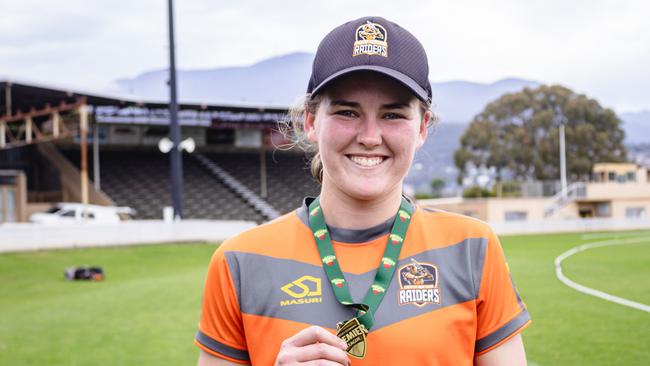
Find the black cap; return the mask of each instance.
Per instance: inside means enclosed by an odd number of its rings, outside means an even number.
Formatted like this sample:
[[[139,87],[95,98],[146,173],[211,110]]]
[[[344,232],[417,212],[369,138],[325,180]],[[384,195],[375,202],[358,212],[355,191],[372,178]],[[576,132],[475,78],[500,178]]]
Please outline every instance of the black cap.
[[[344,24],[334,29],[321,41],[314,59],[312,71],[307,92],[316,95],[329,83],[335,79],[351,72],[363,70],[378,72],[390,76],[405,85],[421,100],[431,103],[432,93],[431,87],[428,77],[429,71],[426,53],[421,43],[410,33],[398,25],[381,17],[364,17]]]

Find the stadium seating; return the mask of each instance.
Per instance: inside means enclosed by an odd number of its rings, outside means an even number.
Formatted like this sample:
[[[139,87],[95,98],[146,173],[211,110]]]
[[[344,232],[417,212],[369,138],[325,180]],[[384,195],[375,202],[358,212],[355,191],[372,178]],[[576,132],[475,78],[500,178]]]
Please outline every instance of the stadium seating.
[[[305,155],[289,152],[271,151],[266,153],[267,187],[267,195],[266,199],[274,208],[283,213],[296,208],[301,204],[303,196],[310,195],[317,195],[318,187],[311,176]],[[205,153],[206,157],[214,161],[257,194],[261,194],[260,161],[260,154],[255,152],[249,153]]]
[[[101,189],[119,205],[133,207],[137,212],[135,219],[161,219],[163,206],[171,205],[169,169],[169,156],[154,150],[116,150],[102,149],[100,155]],[[216,177],[202,163],[184,153],[183,218],[199,219],[249,220],[259,222],[267,221],[265,217],[238,194]],[[308,172],[305,155],[283,152],[270,152],[266,154],[268,196],[265,199],[277,212],[286,213],[298,207],[304,195],[314,195],[317,191],[317,186]],[[203,154],[209,159],[217,164],[253,192],[260,196],[260,153],[234,152]],[[79,150],[64,150],[64,155],[79,167]],[[89,158],[89,175],[92,179],[92,158]]]
[[[251,206],[261,213],[266,219],[271,220],[282,215],[265,200],[250,189],[217,164],[199,152],[196,151],[189,156],[195,159],[213,175],[217,179],[225,185],[229,189],[245,200],[247,204]]]

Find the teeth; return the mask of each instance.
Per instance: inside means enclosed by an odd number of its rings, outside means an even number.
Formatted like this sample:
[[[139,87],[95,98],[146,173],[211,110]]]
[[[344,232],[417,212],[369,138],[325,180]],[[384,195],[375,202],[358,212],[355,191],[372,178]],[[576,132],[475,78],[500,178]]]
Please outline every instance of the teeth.
[[[375,166],[379,164],[383,161],[383,157],[370,157],[354,156],[350,156],[350,159],[355,163],[362,166],[367,167],[371,167]]]

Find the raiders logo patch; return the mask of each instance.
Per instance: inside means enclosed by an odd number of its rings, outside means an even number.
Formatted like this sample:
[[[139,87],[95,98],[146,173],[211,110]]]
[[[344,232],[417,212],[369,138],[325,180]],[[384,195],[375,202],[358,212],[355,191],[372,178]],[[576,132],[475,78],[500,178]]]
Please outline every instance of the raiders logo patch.
[[[387,32],[385,28],[379,24],[368,21],[356,29],[354,46],[353,51],[353,56],[366,55],[374,55],[388,57],[388,53]]]
[[[438,284],[438,271],[437,267],[429,263],[420,263],[412,259],[410,263],[400,267],[398,271],[400,288],[398,296],[399,305],[403,305],[412,304],[419,307],[422,307],[429,303],[436,304],[441,304],[440,291]]]

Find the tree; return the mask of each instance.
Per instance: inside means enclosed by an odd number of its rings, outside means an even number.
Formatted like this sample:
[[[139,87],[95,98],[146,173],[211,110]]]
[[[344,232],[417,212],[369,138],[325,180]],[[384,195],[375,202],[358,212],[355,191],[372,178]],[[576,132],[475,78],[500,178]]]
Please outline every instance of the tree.
[[[501,180],[503,173],[507,171],[516,178],[525,179],[533,178],[539,180],[560,179],[559,154],[559,125],[565,124],[567,175],[573,180],[588,177],[595,162],[620,162],[626,160],[626,151],[623,143],[624,133],[621,127],[621,121],[611,109],[601,107],[597,101],[558,85],[538,87],[534,89],[526,88],[521,92],[505,94],[497,100],[487,105],[483,111],[475,117],[461,138],[461,146],[454,154],[454,161],[460,172],[459,181],[463,177],[467,163],[471,162],[477,166],[483,165],[496,168],[498,180]]]
[[[445,180],[438,178],[434,178],[430,183],[431,188],[432,190],[432,194],[434,197],[438,197],[442,196],[442,192],[446,185],[446,184]]]
[[[463,197],[468,198],[478,198],[495,197],[496,195],[492,192],[491,191],[476,185],[468,188],[463,191]]]

